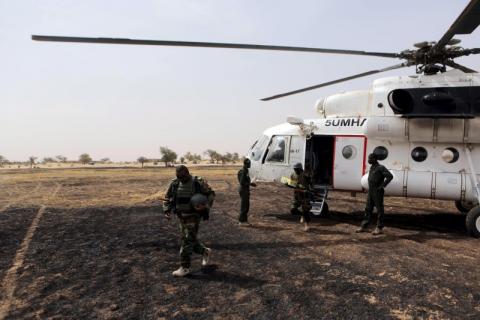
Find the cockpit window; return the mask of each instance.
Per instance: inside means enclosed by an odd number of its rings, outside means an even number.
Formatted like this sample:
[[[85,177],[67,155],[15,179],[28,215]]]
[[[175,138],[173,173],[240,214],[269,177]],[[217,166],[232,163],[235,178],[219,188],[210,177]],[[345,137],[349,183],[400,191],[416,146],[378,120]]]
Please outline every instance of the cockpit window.
[[[285,163],[285,153],[288,141],[288,137],[282,136],[273,136],[272,140],[268,149],[268,153],[266,159],[267,162]]]
[[[250,159],[253,161],[258,161],[261,157],[263,153],[265,148],[268,141],[268,137],[264,135],[256,141],[253,145],[249,154]]]

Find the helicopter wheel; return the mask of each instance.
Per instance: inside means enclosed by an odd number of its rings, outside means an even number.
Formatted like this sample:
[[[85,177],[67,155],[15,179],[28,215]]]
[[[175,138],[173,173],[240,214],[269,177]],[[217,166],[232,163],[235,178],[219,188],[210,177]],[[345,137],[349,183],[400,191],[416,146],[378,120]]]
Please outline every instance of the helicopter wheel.
[[[459,212],[464,213],[468,213],[471,209],[475,207],[474,203],[467,201],[456,200],[455,202],[455,206],[458,210]]]
[[[480,207],[478,206],[477,206],[473,208],[467,213],[466,220],[466,226],[468,234],[476,238],[480,238]]]

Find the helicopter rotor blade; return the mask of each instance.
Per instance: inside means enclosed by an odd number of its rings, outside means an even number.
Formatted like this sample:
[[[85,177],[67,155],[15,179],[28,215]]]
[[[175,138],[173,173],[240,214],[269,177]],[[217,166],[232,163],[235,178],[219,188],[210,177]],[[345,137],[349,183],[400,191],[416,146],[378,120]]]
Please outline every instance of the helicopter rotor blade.
[[[284,93],[260,99],[263,101],[267,101],[303,92],[331,85],[350,80],[379,73],[388,71],[405,67],[412,65],[412,64],[407,62],[385,68],[376,70],[373,70],[354,75],[339,79],[327,82],[312,86]]]
[[[440,51],[455,35],[460,34],[469,34],[473,32],[477,27],[480,23],[480,0],[471,0],[471,1],[452,25],[448,30],[436,44],[432,47],[430,51],[431,53]]]
[[[285,46],[265,45],[247,44],[227,43],[205,42],[179,41],[147,40],[120,38],[102,38],[80,37],[52,36],[36,35],[32,35],[32,40],[41,41],[66,42],[85,43],[114,44],[147,45],[172,46],[189,47],[221,48],[238,49],[266,50],[285,51],[307,52],[322,53],[373,56],[391,58],[400,58],[400,54],[394,53],[376,52],[372,52],[353,50],[333,49],[302,47]]]
[[[456,63],[452,60],[449,60],[445,62],[445,64],[453,68],[458,69],[466,73],[474,73],[478,72],[474,70],[464,66]]]

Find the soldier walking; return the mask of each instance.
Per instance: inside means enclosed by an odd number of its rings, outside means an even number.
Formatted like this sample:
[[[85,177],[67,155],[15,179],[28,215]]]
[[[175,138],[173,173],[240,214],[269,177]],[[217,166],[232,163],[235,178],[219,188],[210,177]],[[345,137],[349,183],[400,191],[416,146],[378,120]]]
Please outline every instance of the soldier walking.
[[[172,272],[173,276],[182,277],[190,274],[191,260],[192,253],[203,255],[202,266],[208,265],[212,250],[206,247],[198,240],[197,236],[201,219],[208,220],[209,216],[209,211],[214,199],[215,193],[209,186],[206,181],[199,177],[192,177],[189,172],[188,167],[181,165],[176,168],[176,179],[172,180],[166,194],[163,208],[166,218],[169,219],[172,213],[177,215],[180,223],[181,237],[180,262],[180,268]]]
[[[240,206],[239,222],[239,226],[248,226],[252,225],[248,222],[248,214],[250,206],[250,186],[256,187],[256,184],[251,182],[249,174],[249,169],[251,165],[251,161],[247,158],[243,162],[243,167],[239,170],[237,175],[239,184]]]
[[[295,186],[294,193],[294,198],[291,211],[292,214],[301,214],[302,216],[299,223],[304,223],[304,230],[308,232],[309,228],[308,224],[311,219],[310,214],[311,206],[309,193],[310,189],[310,177],[304,172],[303,167],[301,163],[297,163],[293,166],[294,172],[290,177],[291,183]],[[301,208],[301,212],[300,212],[298,208]]]
[[[356,232],[367,232],[367,228],[371,221],[371,217],[374,207],[376,207],[378,215],[376,227],[372,234],[375,235],[383,234],[384,222],[384,189],[390,182],[393,178],[393,175],[382,165],[378,163],[378,159],[376,154],[372,153],[368,157],[368,163],[371,164],[368,177],[368,186],[369,186],[364,218],[360,227]]]

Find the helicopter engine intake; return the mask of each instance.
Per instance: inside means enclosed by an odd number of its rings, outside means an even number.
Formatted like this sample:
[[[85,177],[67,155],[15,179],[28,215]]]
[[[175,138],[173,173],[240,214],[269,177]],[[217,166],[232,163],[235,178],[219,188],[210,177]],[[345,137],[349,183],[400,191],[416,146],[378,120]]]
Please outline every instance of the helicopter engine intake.
[[[447,87],[425,88],[395,89],[388,94],[388,102],[394,113],[399,114],[407,118],[473,118],[480,115],[480,86],[467,87]]]

